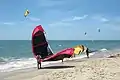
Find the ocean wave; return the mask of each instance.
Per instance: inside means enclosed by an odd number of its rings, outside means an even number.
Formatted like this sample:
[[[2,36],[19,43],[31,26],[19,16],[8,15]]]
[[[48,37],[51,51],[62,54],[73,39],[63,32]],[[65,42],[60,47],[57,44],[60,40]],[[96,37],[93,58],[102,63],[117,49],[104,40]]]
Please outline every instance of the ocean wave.
[[[61,44],[57,45],[61,47],[62,45]]]
[[[20,60],[21,60],[21,59],[13,57],[0,57],[0,62],[9,62],[17,60],[17,61]]]
[[[20,69],[23,69],[36,67],[37,63],[36,64],[36,59],[34,58],[21,58],[17,59],[12,57],[10,58],[0,58],[5,62],[7,63],[2,64],[4,63],[0,64],[0,72],[7,72]],[[50,61],[48,62],[44,62],[43,61],[42,66],[53,63],[58,63],[62,61]],[[81,56],[74,58],[69,58],[69,60],[78,59],[84,58],[87,56],[85,55],[81,55]],[[94,53],[90,53],[90,57],[92,55],[94,55]],[[66,59],[65,58],[65,60],[66,60]]]
[[[28,58],[24,59],[26,58],[22,59],[24,58],[18,59],[14,59],[10,60],[9,57],[7,60],[6,58],[6,63],[4,64],[0,64],[0,70],[1,72],[12,71],[14,70],[27,68],[34,67],[34,66],[36,62],[34,58]],[[5,58],[4,59],[5,61]],[[11,61],[8,61],[9,60]]]
[[[10,58],[6,59],[8,58],[3,58],[3,59],[6,63],[3,64],[2,62],[0,65],[0,72],[7,72],[21,69],[32,68],[37,66],[37,63],[35,62],[37,62],[35,58],[21,58],[17,59],[13,58]],[[43,61],[42,66],[52,63],[57,63],[62,61],[51,61],[49,62],[44,62]],[[11,60],[10,61],[10,59],[11,59]]]
[[[8,58],[0,57],[0,62],[6,62],[10,60],[12,59],[10,58]]]
[[[102,52],[108,51],[108,49],[104,48],[100,49],[101,53]]]

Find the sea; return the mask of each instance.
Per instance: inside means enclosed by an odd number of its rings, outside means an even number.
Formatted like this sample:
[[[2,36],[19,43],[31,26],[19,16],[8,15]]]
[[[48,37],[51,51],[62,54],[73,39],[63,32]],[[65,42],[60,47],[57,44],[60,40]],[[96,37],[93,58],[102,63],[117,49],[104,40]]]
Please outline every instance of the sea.
[[[36,67],[36,59],[33,57],[32,48],[31,40],[0,40],[0,72],[14,71],[15,70],[23,69]],[[111,54],[115,53],[120,52],[120,40],[48,40],[49,44],[53,51],[55,53],[63,49],[68,48],[75,47],[77,45],[81,45],[81,44],[89,48],[89,50],[94,51],[90,53],[91,57],[96,55],[96,57],[104,57],[110,54]],[[84,54],[79,55],[80,58],[84,58],[87,56]],[[45,65],[49,64],[49,62],[44,62],[43,65]]]

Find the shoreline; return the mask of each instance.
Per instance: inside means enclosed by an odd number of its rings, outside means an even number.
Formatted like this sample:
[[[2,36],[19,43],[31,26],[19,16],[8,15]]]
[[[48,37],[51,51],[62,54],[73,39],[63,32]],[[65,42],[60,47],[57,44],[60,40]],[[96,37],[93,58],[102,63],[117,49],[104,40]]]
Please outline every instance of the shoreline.
[[[109,55],[112,57],[106,58],[93,58],[85,59],[87,58],[79,59],[71,60],[67,60],[62,63],[63,62],[59,63],[52,63],[48,65],[44,66],[43,67],[43,68],[38,70],[37,67],[26,69],[18,70],[5,73],[3,72],[1,73],[0,71],[0,79],[3,80],[80,80],[78,79],[85,80],[120,80],[120,62],[119,64],[120,58],[120,52],[119,54]]]

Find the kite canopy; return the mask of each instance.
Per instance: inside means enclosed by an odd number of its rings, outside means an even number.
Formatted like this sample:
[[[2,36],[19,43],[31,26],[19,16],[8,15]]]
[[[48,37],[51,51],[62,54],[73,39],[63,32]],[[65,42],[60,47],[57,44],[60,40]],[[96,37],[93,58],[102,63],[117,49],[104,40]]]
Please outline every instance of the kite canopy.
[[[77,55],[84,51],[84,46],[82,45],[78,45],[74,47],[74,54],[78,54]]]
[[[41,25],[39,25],[35,27],[38,27],[40,31],[44,32],[44,30],[42,26]]]
[[[100,31],[99,27],[98,29],[97,29],[99,33]]]
[[[30,12],[28,11],[30,10],[26,10],[24,14],[25,17],[27,17]]]
[[[87,32],[85,32],[84,35],[87,35]]]
[[[66,58],[70,58],[73,54],[74,49],[72,48],[67,48],[60,51],[56,53],[53,53],[49,46],[49,45],[44,32],[44,28],[40,25],[36,26],[32,33],[32,50],[33,54],[37,61],[37,65],[38,69],[41,68],[41,62],[49,61],[53,61],[62,60],[63,63],[63,59]]]

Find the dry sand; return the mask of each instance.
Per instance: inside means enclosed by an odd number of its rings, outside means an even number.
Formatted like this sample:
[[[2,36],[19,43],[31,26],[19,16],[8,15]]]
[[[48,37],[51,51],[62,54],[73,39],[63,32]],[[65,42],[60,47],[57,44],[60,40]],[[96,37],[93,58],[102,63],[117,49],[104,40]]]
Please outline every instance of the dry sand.
[[[43,69],[37,70],[37,68],[28,69],[15,71],[4,73],[0,73],[0,80],[120,80],[120,55],[117,55],[117,58],[114,54],[111,58],[98,58],[82,59],[74,60],[70,61],[66,61],[62,63],[57,64],[55,63],[50,65],[44,66],[43,65]]]

